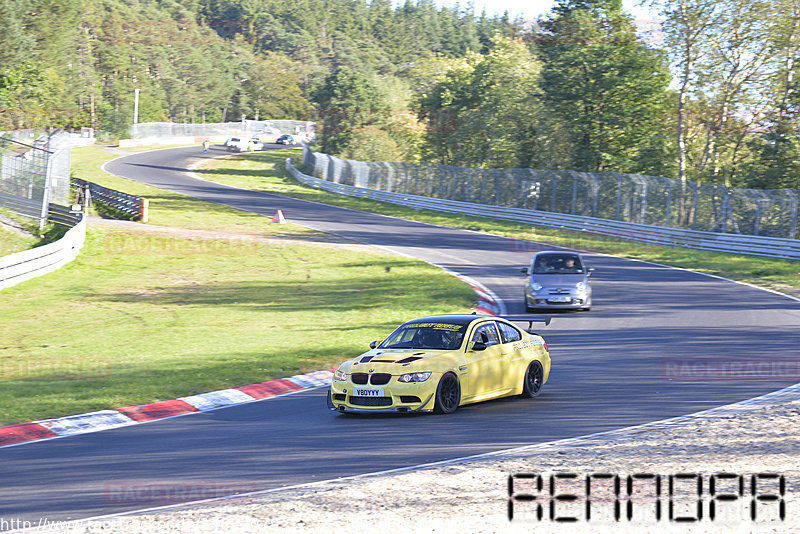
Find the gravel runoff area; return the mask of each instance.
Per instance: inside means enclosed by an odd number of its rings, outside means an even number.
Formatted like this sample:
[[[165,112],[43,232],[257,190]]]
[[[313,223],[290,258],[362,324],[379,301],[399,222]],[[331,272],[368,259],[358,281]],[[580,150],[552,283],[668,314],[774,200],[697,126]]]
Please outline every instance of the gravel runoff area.
[[[625,429],[521,448],[483,456],[390,472],[338,480],[189,505],[172,505],[142,513],[36,528],[32,532],[117,533],[172,533],[331,532],[335,529],[351,532],[448,533],[590,533],[621,532],[652,533],[781,533],[800,532],[800,384],[764,397],[692,415]],[[556,479],[556,493],[577,495],[575,502],[557,501],[555,511],[557,517],[577,516],[575,524],[550,520],[549,474],[574,473],[582,480]],[[690,524],[674,519],[697,517],[697,478],[673,479],[673,520],[669,520],[669,475],[701,474],[702,520]],[[593,478],[590,520],[586,521],[586,474],[615,474],[621,478],[620,497],[615,498],[611,479]],[[514,478],[514,520],[509,520],[509,475],[543,474],[542,491],[535,484],[536,479]],[[661,475],[661,499],[656,499],[653,479],[635,478],[631,499],[626,489],[627,476],[639,474]],[[710,476],[721,473],[734,474],[732,479],[716,478],[716,519],[710,521]],[[766,475],[785,477],[784,520],[780,520],[780,480]],[[756,520],[752,519],[752,475],[757,475]],[[614,522],[615,501],[620,501],[621,521]],[[661,520],[655,520],[656,500],[661,501]],[[627,503],[633,504],[633,520],[626,519]],[[540,521],[535,513],[540,501],[544,515]],[[743,496],[727,501],[723,497],[741,492]],[[539,498],[534,502],[522,500],[525,494]]]

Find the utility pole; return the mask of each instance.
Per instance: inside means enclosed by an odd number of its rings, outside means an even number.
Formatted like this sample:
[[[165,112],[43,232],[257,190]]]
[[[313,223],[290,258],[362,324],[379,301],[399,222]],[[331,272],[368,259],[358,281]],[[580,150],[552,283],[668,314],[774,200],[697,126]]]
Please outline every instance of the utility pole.
[[[134,93],[134,108],[133,123],[134,125],[138,123],[138,118],[139,96],[140,90],[139,88],[135,88]]]

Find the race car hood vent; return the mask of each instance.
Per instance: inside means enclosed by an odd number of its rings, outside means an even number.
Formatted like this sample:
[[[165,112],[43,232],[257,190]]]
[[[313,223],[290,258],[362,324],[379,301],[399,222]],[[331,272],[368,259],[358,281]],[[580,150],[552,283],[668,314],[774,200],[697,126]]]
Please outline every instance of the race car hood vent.
[[[407,364],[421,359],[425,352],[420,352],[413,355],[404,357],[400,359],[385,359],[393,355],[381,353],[374,355],[366,356],[361,358],[358,363],[388,363]],[[383,355],[383,359],[376,359],[379,355]],[[403,354],[399,354],[396,356],[404,356]]]
[[[360,356],[353,361],[353,365],[368,364],[389,364],[408,365],[419,360],[438,355],[439,351],[435,351],[436,353],[431,353],[418,349],[413,349],[417,351],[409,354],[409,349],[389,349]]]

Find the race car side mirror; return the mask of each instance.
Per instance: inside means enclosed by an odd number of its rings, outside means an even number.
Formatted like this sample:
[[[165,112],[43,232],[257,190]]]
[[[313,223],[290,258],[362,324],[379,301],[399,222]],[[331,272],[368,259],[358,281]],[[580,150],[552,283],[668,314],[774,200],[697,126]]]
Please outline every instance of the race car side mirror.
[[[471,350],[474,351],[481,351],[485,350],[488,346],[484,343],[480,342],[475,342],[472,346]]]
[[[596,270],[593,268],[588,268],[587,271],[587,276],[591,276],[591,274]]]
[[[379,342],[380,341],[372,341],[369,343],[369,347],[372,349],[374,349],[378,346]]]
[[[527,275],[528,273],[528,267],[522,267],[520,270],[522,273]]]

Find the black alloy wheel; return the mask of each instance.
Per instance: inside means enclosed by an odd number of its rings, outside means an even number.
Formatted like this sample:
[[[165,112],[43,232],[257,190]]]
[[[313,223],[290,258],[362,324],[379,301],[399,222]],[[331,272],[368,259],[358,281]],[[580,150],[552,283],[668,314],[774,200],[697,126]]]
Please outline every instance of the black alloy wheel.
[[[457,377],[452,373],[446,373],[440,380],[436,391],[434,411],[440,414],[448,414],[454,412],[459,406],[461,394],[460,387]]]
[[[538,361],[534,360],[529,365],[524,375],[522,396],[526,398],[532,398],[539,395],[543,382],[543,370],[541,365]]]

